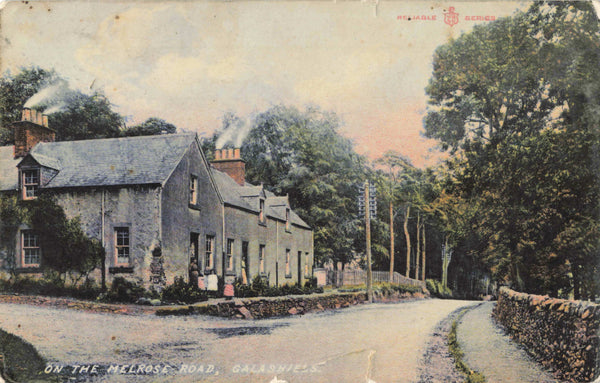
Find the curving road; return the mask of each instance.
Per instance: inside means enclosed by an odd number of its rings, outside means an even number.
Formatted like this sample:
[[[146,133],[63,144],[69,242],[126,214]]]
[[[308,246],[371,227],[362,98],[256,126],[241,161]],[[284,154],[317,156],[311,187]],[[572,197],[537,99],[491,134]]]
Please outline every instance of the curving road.
[[[66,380],[77,381],[144,382],[285,382],[350,382],[417,382],[419,364],[436,324],[457,308],[476,304],[475,302],[433,299],[395,304],[375,304],[300,316],[252,321],[220,319],[202,316],[182,317],[157,317],[150,315],[122,315],[89,313],[72,310],[13,304],[0,304],[0,328],[23,338],[35,346],[44,358],[51,362],[49,369],[61,370]]]

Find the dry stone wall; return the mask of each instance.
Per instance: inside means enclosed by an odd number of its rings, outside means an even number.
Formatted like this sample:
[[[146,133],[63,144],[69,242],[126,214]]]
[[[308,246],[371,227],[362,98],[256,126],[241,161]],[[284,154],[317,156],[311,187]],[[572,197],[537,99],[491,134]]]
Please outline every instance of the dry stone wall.
[[[498,301],[494,310],[494,317],[516,341],[521,344],[543,364],[554,371],[562,379],[574,382],[590,382],[600,374],[600,305],[589,302],[559,299],[516,292],[503,286],[499,293]]]
[[[195,314],[244,319],[259,319],[280,316],[295,315],[347,307],[367,302],[366,292],[355,292],[353,293],[338,293],[290,296],[280,297],[247,298],[235,299],[230,301],[208,302],[182,307],[161,308],[156,311],[156,315],[180,315]],[[396,293],[388,294],[376,293],[375,302],[396,302],[404,300],[425,298],[427,293],[418,292],[414,293]]]

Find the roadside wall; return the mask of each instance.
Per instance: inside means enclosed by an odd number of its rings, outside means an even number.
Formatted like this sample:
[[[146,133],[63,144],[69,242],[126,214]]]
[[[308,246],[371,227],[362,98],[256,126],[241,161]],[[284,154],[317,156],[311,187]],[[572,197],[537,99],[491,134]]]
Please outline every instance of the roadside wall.
[[[547,296],[532,295],[518,292],[502,287],[499,293],[498,301],[493,313],[496,321],[500,323],[515,340],[520,343],[544,365],[554,370],[563,379],[575,382],[590,382],[600,374],[600,305],[587,302],[551,298]]]
[[[279,316],[295,315],[347,307],[364,303],[368,300],[365,292],[356,292],[354,293],[339,293],[303,295],[280,297],[266,297],[235,299],[230,301],[224,301],[204,303],[181,307],[170,307],[157,310],[156,314],[161,316],[170,315],[186,315],[191,314],[210,315],[230,318],[247,319],[258,319]],[[411,299],[421,299],[426,296],[422,293],[396,293],[383,295],[377,292],[374,297],[376,302],[396,302]]]

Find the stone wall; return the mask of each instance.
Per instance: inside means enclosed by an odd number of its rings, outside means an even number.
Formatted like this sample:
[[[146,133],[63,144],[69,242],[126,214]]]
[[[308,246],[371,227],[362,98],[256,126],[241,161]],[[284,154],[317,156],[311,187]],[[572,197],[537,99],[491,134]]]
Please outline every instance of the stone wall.
[[[578,382],[590,382],[600,374],[600,305],[587,302],[551,298],[547,296],[531,295],[523,293],[519,293],[504,287],[500,289],[498,301],[493,313],[495,318],[517,342],[521,344],[545,366],[555,371],[561,379]]]
[[[295,315],[347,307],[367,302],[366,292],[354,292],[352,293],[337,293],[276,297],[250,298],[236,299],[229,301],[212,302],[180,307],[172,307],[157,309],[156,314],[161,316],[170,315],[186,315],[191,314],[210,315],[230,318],[247,319],[259,319],[280,316]],[[380,293],[375,294],[375,302],[396,302],[411,299],[420,299],[426,296],[422,293],[395,293],[384,295]]]

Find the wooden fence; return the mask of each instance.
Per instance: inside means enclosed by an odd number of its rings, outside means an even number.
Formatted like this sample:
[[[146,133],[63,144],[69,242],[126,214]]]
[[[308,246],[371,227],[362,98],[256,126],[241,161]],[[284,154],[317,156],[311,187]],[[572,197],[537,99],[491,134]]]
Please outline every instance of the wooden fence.
[[[322,269],[318,271],[314,270],[316,275],[319,271],[326,273],[325,284],[331,286],[339,287],[344,286],[366,284],[367,278],[367,272],[364,270],[355,270],[345,271],[327,270]],[[406,277],[396,272],[394,272],[392,280],[390,280],[390,273],[386,271],[372,271],[372,277],[373,283],[388,283],[410,285],[414,286],[425,287],[425,282],[409,278]]]

